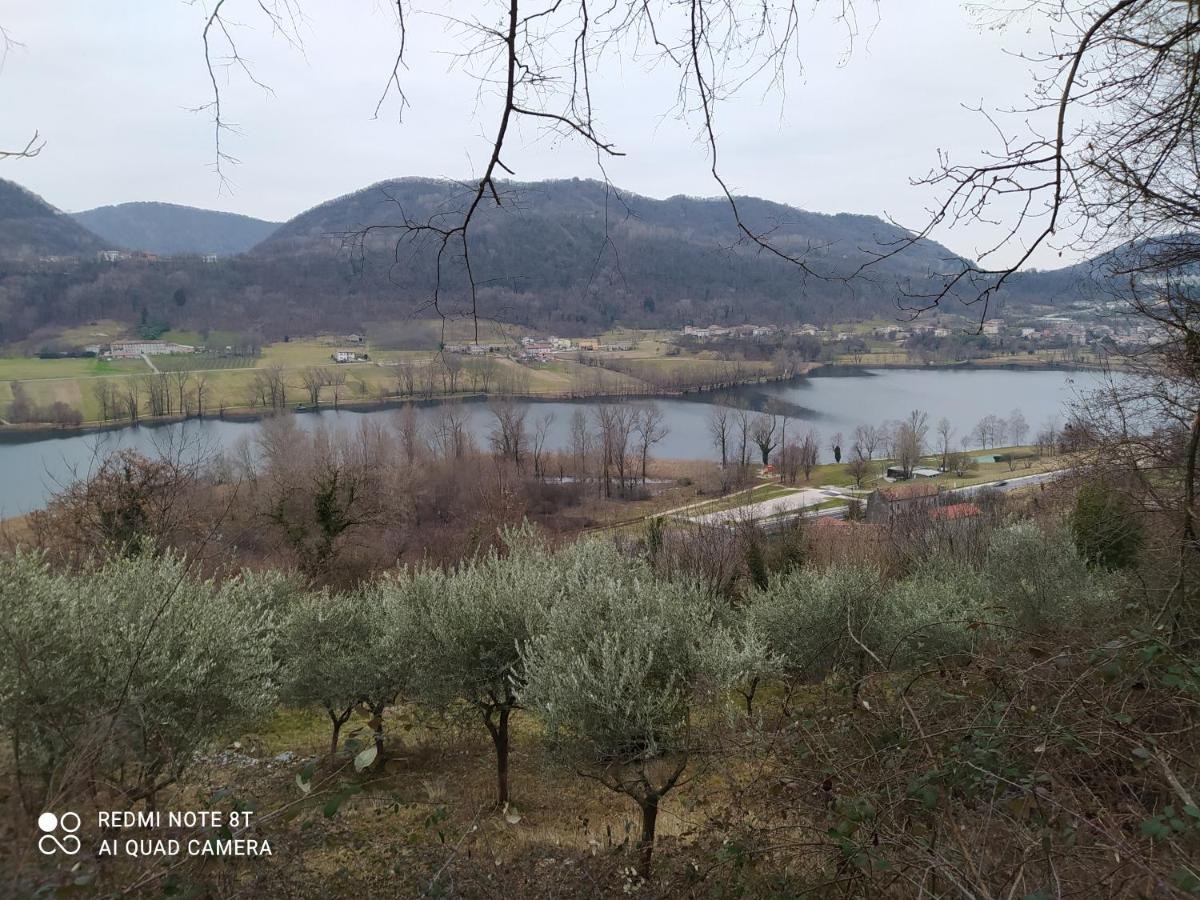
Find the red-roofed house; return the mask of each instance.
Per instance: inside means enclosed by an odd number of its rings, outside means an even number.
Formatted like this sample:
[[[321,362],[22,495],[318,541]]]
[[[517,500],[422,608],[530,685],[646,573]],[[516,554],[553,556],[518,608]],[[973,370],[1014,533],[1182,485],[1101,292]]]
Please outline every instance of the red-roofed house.
[[[867,498],[866,519],[870,522],[887,522],[900,512],[916,508],[932,507],[936,503],[940,490],[939,485],[927,483],[914,483],[878,489]]]
[[[949,520],[956,520],[975,517],[981,515],[981,509],[973,503],[965,502],[932,508],[929,513],[931,518]]]

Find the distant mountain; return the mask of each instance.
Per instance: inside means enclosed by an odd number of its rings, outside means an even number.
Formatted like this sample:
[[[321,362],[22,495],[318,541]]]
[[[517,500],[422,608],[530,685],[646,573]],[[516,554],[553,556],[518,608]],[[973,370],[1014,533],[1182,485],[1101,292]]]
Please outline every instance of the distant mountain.
[[[270,235],[280,224],[242,215],[158,202],[130,202],[72,214],[76,221],[116,245],[132,250],[137,250],[166,255],[180,253],[230,255],[244,252]]]
[[[845,280],[864,264],[911,234],[874,216],[815,213],[756,198],[737,199],[742,220],[782,252],[804,259],[817,276],[806,276],[793,264],[743,238],[726,199],[677,196],[661,200],[617,190],[595,181],[575,179],[499,186],[505,204],[483,203],[472,229],[471,262],[473,274],[495,309],[516,309],[533,321],[584,321],[605,325],[617,322],[671,325],[693,321],[733,322],[800,319],[841,320],[895,310],[895,299],[906,291],[919,291],[960,260],[951,251],[931,241],[920,241],[904,252],[873,266],[852,282]],[[378,184],[317,206],[288,221],[250,254],[262,260],[304,260],[307,266],[322,256],[352,261],[363,283],[397,294],[428,297],[434,282],[436,235],[404,236],[395,227],[407,222],[454,224],[470,193],[460,182],[405,178]],[[443,295],[466,297],[464,274],[454,259],[442,271]],[[361,244],[354,238],[367,225],[376,229]]]
[[[503,203],[483,202],[471,229],[469,255],[479,316],[569,335],[595,333],[615,326],[673,328],[687,324],[818,323],[905,317],[898,307],[934,293],[965,261],[937,243],[921,239],[890,256],[911,234],[872,215],[814,213],[757,198],[737,198],[741,220],[754,232],[767,236],[769,250],[742,236],[728,200],[679,196],[659,200],[628,193],[591,180],[498,184]],[[440,312],[452,316],[470,312],[472,297],[459,243],[449,242],[438,273],[439,232],[404,228],[405,223],[453,229],[471,192],[462,183],[407,177],[379,184],[313,207],[278,227],[242,217],[158,204],[127,204],[79,214],[115,244],[174,258],[102,260],[87,251],[105,242],[25,191],[5,183],[0,208],[8,207],[13,226],[0,231],[9,246],[48,243],[31,239],[48,229],[61,237],[52,253],[76,254],[65,263],[0,266],[0,345],[67,324],[104,318],[168,324],[176,328],[240,330],[268,340],[323,331],[404,331],[406,318],[435,315],[429,303],[437,285]],[[988,312],[1074,300],[1092,291],[1078,270],[1021,273],[1007,282]],[[813,275],[780,257],[780,252],[803,259]],[[212,263],[190,254],[233,253]],[[943,299],[943,308],[962,309],[954,299],[974,299],[969,295]],[[256,230],[267,237],[244,253]]]
[[[28,190],[10,181],[0,179],[0,259],[36,258],[41,256],[74,255],[91,252],[110,247],[109,243]]]

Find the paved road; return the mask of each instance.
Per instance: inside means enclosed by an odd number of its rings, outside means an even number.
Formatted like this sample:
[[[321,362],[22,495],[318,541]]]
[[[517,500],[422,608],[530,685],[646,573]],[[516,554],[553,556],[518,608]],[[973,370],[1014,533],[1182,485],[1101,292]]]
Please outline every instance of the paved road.
[[[749,520],[760,520],[790,512],[802,512],[805,508],[814,506],[840,495],[830,491],[810,489],[803,489],[796,492],[775,497],[765,500],[711,513],[691,517],[692,522],[705,525],[716,525],[741,522]]]
[[[986,490],[994,490],[1006,493],[1024,487],[1046,483],[1056,480],[1069,472],[1069,469],[1065,469],[1022,476],[1017,476],[988,483],[947,490],[947,493],[955,493],[967,496]]]
[[[741,521],[748,516],[762,520],[780,512],[794,511],[795,515],[780,515],[764,524],[770,527],[776,527],[797,516],[844,518],[848,509],[844,506],[805,511],[809,507],[829,499],[848,496],[835,490],[804,490],[799,493],[702,516],[694,517],[690,520],[699,524],[719,525]],[[1054,481],[1069,473],[1069,469],[1046,472],[1012,477],[991,482],[944,490],[942,493],[967,497],[989,490],[1007,493],[1022,488]],[[801,495],[817,495],[804,501],[797,501],[768,510],[771,505],[779,502],[792,500]]]

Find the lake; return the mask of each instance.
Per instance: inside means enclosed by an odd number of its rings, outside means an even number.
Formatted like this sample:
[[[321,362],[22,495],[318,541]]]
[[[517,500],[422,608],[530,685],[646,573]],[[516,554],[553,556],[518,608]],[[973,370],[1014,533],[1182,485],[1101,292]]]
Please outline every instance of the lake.
[[[944,415],[956,428],[956,441],[988,413],[1007,418],[1013,409],[1021,410],[1033,433],[1050,418],[1064,423],[1071,400],[1101,382],[1098,373],[1031,370],[888,369],[884,370],[824,370],[790,382],[742,388],[728,394],[655,400],[665,412],[669,433],[653,452],[659,458],[699,459],[716,457],[706,423],[711,403],[741,402],[759,409],[770,400],[821,432],[823,454],[833,433],[842,432],[848,444],[855,426],[901,419],[913,408],[927,411],[931,428]],[[0,519],[39,509],[54,492],[94,468],[109,452],[128,447],[153,456],[166,444],[186,445],[189,453],[211,453],[255,437],[259,423],[206,419],[166,425],[124,428],[102,433],[20,440],[11,438],[0,444]],[[593,405],[590,401],[531,403],[527,425],[547,414],[555,416],[549,432],[551,447],[568,447],[572,412]],[[391,422],[398,413],[392,408],[362,412],[326,410],[297,416],[303,427],[352,427],[365,418]],[[472,432],[483,447],[493,421],[485,403],[468,403]],[[428,424],[438,412],[435,406],[418,407],[418,417]]]

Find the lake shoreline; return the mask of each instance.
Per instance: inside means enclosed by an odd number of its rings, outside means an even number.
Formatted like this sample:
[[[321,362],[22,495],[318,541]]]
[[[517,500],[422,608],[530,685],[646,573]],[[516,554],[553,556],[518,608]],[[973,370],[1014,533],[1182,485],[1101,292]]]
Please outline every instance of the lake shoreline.
[[[810,432],[828,457],[828,438],[851,435],[859,425],[893,422],[913,408],[926,410],[932,422],[945,416],[960,437],[971,433],[983,417],[1020,409],[1030,428],[1066,419],[1073,404],[1102,377],[1094,373],[1000,369],[924,367],[862,370],[832,366],[811,369],[810,376],[746,385],[723,390],[650,397],[661,407],[666,434],[654,454],[666,459],[713,459],[713,407],[773,412],[789,419],[788,436]],[[0,437],[0,516],[6,518],[40,508],[64,485],[94,470],[99,461],[117,450],[129,450],[151,457],[167,452],[198,460],[225,452],[254,453],[264,410],[170,422],[143,421],[138,428],[114,422],[89,434],[64,430],[29,430]],[[322,406],[322,415],[289,416],[303,432],[356,430],[365,423],[394,429],[399,407],[409,407],[401,415],[414,418],[421,434],[435,440],[447,406],[435,399],[393,399],[385,407],[375,402]],[[581,412],[593,429],[597,402],[637,404],[633,397],[570,397],[562,399],[533,394],[518,401],[528,429],[541,428],[547,449],[559,451],[572,447],[572,423]],[[477,447],[488,447],[496,425],[487,397],[472,393],[456,408],[456,420]]]
[[[779,384],[809,377],[840,377],[870,375],[872,370],[961,372],[980,371],[1022,371],[1102,372],[1102,367],[1084,364],[1046,363],[977,363],[963,362],[920,364],[909,363],[808,363],[805,371],[787,375],[764,376],[687,390],[620,394],[584,394],[571,391],[535,394],[492,394],[480,392],[424,397],[389,397],[381,399],[360,399],[312,407],[306,404],[297,404],[278,410],[244,407],[233,407],[199,416],[143,416],[134,425],[127,421],[87,422],[80,425],[61,426],[44,423],[11,424],[0,420],[0,445],[14,445],[140,428],[154,429],[186,422],[219,421],[246,423],[258,422],[284,411],[302,414],[329,412],[371,412],[412,406],[426,408],[451,403],[483,403],[500,400],[524,403],[649,401],[656,399],[689,399],[758,385]]]
[[[534,394],[492,394],[480,392],[424,397],[390,397],[378,399],[344,401],[313,407],[307,404],[297,404],[274,410],[244,407],[226,408],[215,414],[194,415],[142,416],[135,424],[128,421],[92,422],[68,426],[59,426],[46,423],[0,424],[0,445],[15,445],[141,428],[154,429],[189,422],[215,421],[245,423],[259,422],[283,412],[309,415],[330,412],[375,412],[408,407],[428,408],[453,403],[483,403],[502,400],[518,403],[604,402],[639,402],[660,399],[686,399],[762,385],[787,383],[811,375],[821,364],[811,364],[807,371],[784,375],[761,376],[687,390],[613,394],[585,394],[572,391]]]

